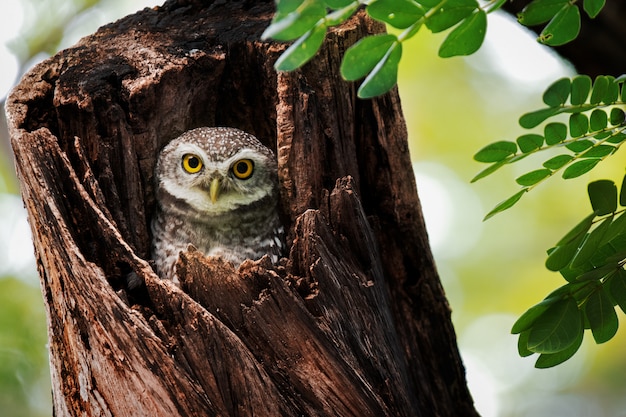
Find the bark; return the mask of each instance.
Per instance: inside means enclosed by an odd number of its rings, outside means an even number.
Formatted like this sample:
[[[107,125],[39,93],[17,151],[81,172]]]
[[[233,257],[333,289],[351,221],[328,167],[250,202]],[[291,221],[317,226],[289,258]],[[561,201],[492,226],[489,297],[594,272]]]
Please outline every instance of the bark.
[[[31,70],[12,93],[6,108],[22,193],[29,215],[48,318],[55,416],[254,416],[475,416],[450,319],[450,313],[429,248],[408,152],[407,135],[397,91],[374,100],[357,100],[355,86],[338,78],[342,53],[363,34],[383,31],[360,13],[341,27],[333,30],[317,58],[296,73],[276,73],[271,65],[286,46],[259,40],[272,15],[273,1],[175,1],[117,21]],[[275,267],[265,259],[233,266],[218,259],[208,259],[193,250],[182,254],[178,264],[181,288],[157,278],[149,263],[149,224],[154,205],[153,171],[157,154],[167,141],[197,126],[233,126],[250,132],[278,153],[282,211],[289,233],[290,255]],[[130,272],[146,282],[139,290],[128,290],[125,283]]]

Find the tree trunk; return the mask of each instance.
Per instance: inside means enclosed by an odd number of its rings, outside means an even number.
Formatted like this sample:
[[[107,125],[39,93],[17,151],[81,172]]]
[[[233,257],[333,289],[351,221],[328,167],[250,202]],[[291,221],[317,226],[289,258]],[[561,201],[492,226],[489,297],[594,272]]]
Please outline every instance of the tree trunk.
[[[107,26],[31,70],[12,93],[7,104],[10,129],[23,196],[29,215],[48,318],[55,416],[475,416],[450,319],[450,313],[429,249],[408,152],[407,135],[396,90],[375,100],[357,100],[355,86],[340,80],[338,68],[342,53],[363,34],[384,30],[360,13],[343,26],[332,31],[318,56],[298,72],[277,74],[271,65],[286,46],[259,40],[273,13],[273,1],[171,1],[159,8],[147,9]],[[154,209],[154,169],[157,153],[169,140],[197,126],[233,126],[249,132],[276,151],[278,157],[282,207],[291,247],[289,257],[274,267],[266,259],[244,262],[238,269],[219,259],[209,259],[194,251],[183,253],[178,263],[181,288],[158,278],[149,264],[150,217]],[[136,291],[125,288],[127,274],[136,273],[146,284]]]

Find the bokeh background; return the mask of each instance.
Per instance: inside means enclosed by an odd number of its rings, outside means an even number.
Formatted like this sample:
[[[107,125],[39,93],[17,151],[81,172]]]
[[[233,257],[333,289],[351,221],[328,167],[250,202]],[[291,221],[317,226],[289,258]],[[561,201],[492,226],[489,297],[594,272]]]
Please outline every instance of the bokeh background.
[[[514,208],[483,223],[482,218],[496,204],[518,190],[514,178],[540,165],[543,160],[528,158],[519,166],[512,166],[474,184],[468,182],[483,166],[471,160],[474,152],[495,140],[513,140],[523,132],[516,122],[521,114],[541,107],[541,93],[555,79],[573,74],[573,68],[536,42],[533,36],[505,14],[490,14],[486,43],[477,54],[467,58],[439,59],[436,52],[444,37],[424,30],[405,45],[399,83],[418,187],[434,253],[451,308],[470,385],[478,409],[483,417],[561,416],[626,417],[626,354],[626,332],[620,331],[612,341],[597,347],[589,334],[575,358],[553,369],[539,370],[533,368],[535,358],[520,358],[510,329],[517,316],[565,281],[544,268],[545,251],[591,210],[586,197],[586,184],[593,179],[609,178],[619,182],[624,174],[623,151],[586,176],[568,182],[555,178],[529,193]],[[15,177],[5,118],[0,115],[0,417],[35,417],[52,415],[47,350],[46,320],[27,222]],[[109,22],[135,11],[162,3],[156,0],[4,0],[0,5],[0,100],[4,101],[9,90],[30,67]]]

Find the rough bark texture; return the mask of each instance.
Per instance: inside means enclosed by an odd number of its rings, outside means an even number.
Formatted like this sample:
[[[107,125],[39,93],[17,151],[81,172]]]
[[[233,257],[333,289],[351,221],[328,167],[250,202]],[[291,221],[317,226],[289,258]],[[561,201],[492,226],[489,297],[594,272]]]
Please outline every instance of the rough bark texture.
[[[590,19],[586,13],[582,11],[582,2],[578,2],[581,12],[582,24],[579,36],[573,41],[565,45],[554,48],[561,56],[571,61],[578,72],[593,77],[600,75],[611,75],[618,76],[626,73],[626,25],[624,24],[626,15],[626,2],[618,0],[608,0],[600,14],[595,19]],[[532,0],[510,0],[505,3],[503,9],[515,16]],[[545,25],[532,28],[539,34]]]
[[[361,34],[382,31],[360,14],[332,33],[317,58],[298,72],[277,75],[271,66],[284,46],[258,40],[272,16],[272,1],[175,1],[117,21],[33,69],[13,92],[7,104],[12,143],[33,234],[48,317],[55,416],[475,416],[446,303],[429,248],[408,153],[406,131],[396,90],[371,102],[357,99],[355,86],[338,79],[339,57]],[[282,208],[291,246],[290,257],[274,268],[264,259],[237,267],[192,251],[183,254],[178,264],[181,288],[158,279],[149,264],[149,221],[154,205],[153,171],[157,154],[168,141],[194,126],[238,127],[257,136],[278,154]],[[132,271],[145,281],[145,286],[132,292],[125,288],[125,276]]]

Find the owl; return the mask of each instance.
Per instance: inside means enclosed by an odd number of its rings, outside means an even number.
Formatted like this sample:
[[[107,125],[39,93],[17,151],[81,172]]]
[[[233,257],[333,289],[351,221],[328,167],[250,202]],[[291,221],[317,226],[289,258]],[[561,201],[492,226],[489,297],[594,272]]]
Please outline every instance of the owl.
[[[277,164],[273,152],[262,144],[252,135],[237,129],[224,127],[200,127],[186,132],[166,145],[160,153],[156,167],[156,210],[152,222],[152,255],[159,277],[177,282],[175,264],[180,252],[187,250],[190,244],[208,256],[220,256],[237,264],[246,259],[258,259],[268,253],[275,263],[284,252],[284,230],[278,215]]]

